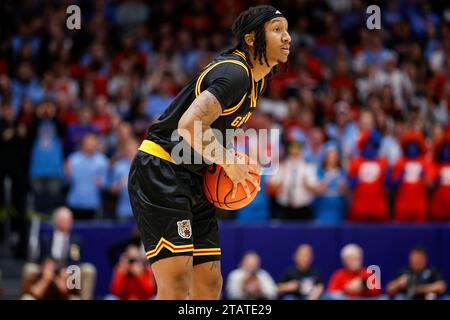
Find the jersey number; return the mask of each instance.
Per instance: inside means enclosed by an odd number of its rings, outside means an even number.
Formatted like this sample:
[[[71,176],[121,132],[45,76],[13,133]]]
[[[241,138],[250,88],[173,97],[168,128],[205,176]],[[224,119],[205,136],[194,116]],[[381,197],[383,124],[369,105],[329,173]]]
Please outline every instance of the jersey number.
[[[232,121],[231,126],[235,127],[239,127],[243,125],[243,124],[247,122],[247,121],[250,117],[251,116],[251,112],[249,112],[244,116],[238,116]]]

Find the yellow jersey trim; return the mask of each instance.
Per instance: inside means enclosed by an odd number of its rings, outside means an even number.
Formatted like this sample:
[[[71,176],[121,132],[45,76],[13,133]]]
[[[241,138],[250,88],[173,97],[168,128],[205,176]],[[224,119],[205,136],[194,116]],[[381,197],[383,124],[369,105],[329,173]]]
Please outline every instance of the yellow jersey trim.
[[[194,251],[194,247],[193,244],[185,245],[176,245],[165,239],[162,236],[158,243],[154,249],[146,252],[146,255],[147,259],[154,257],[159,254],[160,251],[164,248],[165,248],[174,253],[190,252]]]
[[[254,87],[254,77],[252,68],[250,68],[250,70],[252,77],[252,83],[251,102],[251,107],[254,108],[256,107],[257,99],[257,94]],[[233,51],[233,54],[235,54],[239,56],[245,61],[247,61],[247,60],[244,53],[241,51],[236,49],[236,50]],[[264,85],[264,78],[262,79],[262,83],[259,94],[261,92]]]
[[[245,70],[247,74],[247,76],[249,76],[249,72],[248,68],[242,62],[234,60],[224,60],[216,63],[210,66],[204,70],[196,81],[195,92],[196,97],[200,95],[201,91],[201,84],[204,78],[207,74],[210,71],[215,67],[221,64],[226,63],[233,63],[242,66]],[[220,116],[232,114],[234,112],[239,109],[239,108],[245,100],[247,93],[241,98],[241,99],[239,103],[236,105],[232,107],[225,109]],[[253,87],[253,83],[252,86],[252,96],[254,91]],[[252,79],[253,77],[253,72],[252,74]],[[251,70],[250,70],[251,73],[253,71]]]
[[[246,58],[244,53],[239,50],[235,50],[233,53],[239,56],[245,61],[246,61]]]
[[[221,255],[221,248],[207,248],[203,249],[194,249],[193,254],[193,256],[198,256],[215,255]]]
[[[241,62],[240,61],[232,60],[222,60],[224,61],[220,61],[210,66],[202,72],[198,79],[197,78],[195,89],[195,94],[196,96],[200,95],[201,91],[201,84],[203,79],[207,74],[210,71],[217,66],[224,63],[233,63],[239,65],[244,68],[247,74],[247,76],[249,76],[249,72],[247,66]]]
[[[244,94],[244,95],[240,101],[237,105],[231,108],[225,109],[222,113],[221,115],[224,116],[222,115],[227,115],[231,114],[237,110],[242,104],[245,100],[245,99],[247,96],[247,94]]]
[[[168,152],[165,150],[158,144],[152,141],[148,140],[144,140],[138,149],[139,150],[157,157],[170,162],[175,163],[175,162]]]

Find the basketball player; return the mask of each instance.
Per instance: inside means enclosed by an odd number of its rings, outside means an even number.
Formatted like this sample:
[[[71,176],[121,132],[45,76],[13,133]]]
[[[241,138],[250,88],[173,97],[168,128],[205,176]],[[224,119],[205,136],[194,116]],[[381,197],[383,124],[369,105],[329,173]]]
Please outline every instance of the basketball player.
[[[194,123],[201,123],[202,134],[218,128],[225,136],[225,130],[241,127],[249,118],[267,84],[267,78],[277,64],[287,62],[291,38],[288,32],[288,24],[282,13],[272,6],[262,5],[243,11],[233,25],[232,30],[237,39],[237,46],[215,58],[204,70],[187,84],[156,122],[149,127],[147,139],[143,141],[131,166],[128,185],[131,203],[148,259],[151,263],[158,287],[157,299],[220,299],[222,283],[218,229],[214,206],[206,200],[202,187],[202,174],[207,165],[205,159],[222,167],[234,184],[232,198],[236,193],[237,185],[241,183],[249,197],[250,193],[246,180],[259,189],[259,183],[249,172],[258,172],[255,166],[226,161],[226,157],[237,157],[232,149],[227,149],[216,139],[205,143],[194,131]],[[203,155],[201,164],[174,161],[171,152],[178,143],[187,143],[193,154]],[[179,132],[182,141],[170,139],[174,131]],[[220,152],[204,153],[206,147]]]

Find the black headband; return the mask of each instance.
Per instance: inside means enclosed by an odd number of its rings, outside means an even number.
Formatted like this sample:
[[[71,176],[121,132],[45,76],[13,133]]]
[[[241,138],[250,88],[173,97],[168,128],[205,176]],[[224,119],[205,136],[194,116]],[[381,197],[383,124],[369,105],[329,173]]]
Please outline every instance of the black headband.
[[[284,16],[279,10],[275,9],[268,9],[262,12],[251,21],[248,23],[242,26],[236,32],[236,36],[238,40],[243,40],[245,35],[256,29],[259,25],[263,24],[268,21],[276,17],[284,17]]]

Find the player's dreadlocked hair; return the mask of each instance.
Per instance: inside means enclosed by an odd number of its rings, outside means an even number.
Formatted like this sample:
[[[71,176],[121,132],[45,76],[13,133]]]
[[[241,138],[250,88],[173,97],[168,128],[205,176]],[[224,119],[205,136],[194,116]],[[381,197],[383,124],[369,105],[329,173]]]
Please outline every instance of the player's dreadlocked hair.
[[[255,32],[253,56],[253,60],[259,61],[261,65],[265,64],[270,67],[267,57],[266,44],[266,40],[264,24],[267,21],[277,16],[283,16],[280,12],[273,7],[268,5],[260,5],[255,7],[251,7],[247,10],[242,12],[234,22],[231,29],[237,40],[237,45],[226,53],[230,53],[237,49],[243,52],[250,67],[254,67],[250,58],[250,54],[251,54],[245,41],[245,35],[253,31]],[[276,72],[276,68],[275,66],[270,74]],[[284,65],[287,69],[287,64]]]
[[[252,63],[250,59],[250,53],[246,44],[243,36],[239,37],[239,32],[244,25],[248,25],[250,21],[254,19],[263,11],[268,9],[264,7],[270,7],[268,6],[260,6],[258,7],[252,7],[245,11],[240,14],[233,24],[231,29],[234,35],[236,36],[238,43],[235,49],[239,49],[245,54],[247,61],[251,67],[253,67]],[[264,23],[262,23],[253,30],[255,32],[254,47],[253,59],[259,61],[262,66],[263,63],[263,58],[265,63],[269,68],[266,52],[266,44]]]

